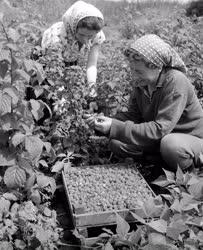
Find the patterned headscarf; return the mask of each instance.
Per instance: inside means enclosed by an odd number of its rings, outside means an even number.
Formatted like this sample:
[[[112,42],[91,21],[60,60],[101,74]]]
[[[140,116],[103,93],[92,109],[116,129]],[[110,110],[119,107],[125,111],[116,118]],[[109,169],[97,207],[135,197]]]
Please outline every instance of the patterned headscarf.
[[[66,30],[70,30],[69,29],[72,31],[73,35],[75,35],[77,27],[78,24],[80,20],[86,17],[98,17],[104,20],[103,14],[94,6],[83,1],[77,1],[69,8],[63,16],[62,19],[63,22]]]
[[[187,69],[184,63],[178,54],[170,45],[165,42],[159,37],[156,35],[152,34],[148,34],[143,36],[132,43],[130,47],[130,51],[134,52],[142,57],[147,61],[160,68],[165,67],[167,67],[174,68],[183,72],[184,73],[186,73]]]

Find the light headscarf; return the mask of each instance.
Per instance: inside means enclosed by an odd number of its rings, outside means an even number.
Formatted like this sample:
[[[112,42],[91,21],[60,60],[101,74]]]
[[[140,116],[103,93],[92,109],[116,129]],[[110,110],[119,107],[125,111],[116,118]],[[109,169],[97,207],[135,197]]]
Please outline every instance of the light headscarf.
[[[80,20],[86,17],[98,17],[104,20],[103,14],[94,6],[83,1],[77,1],[69,8],[63,16],[62,19],[63,22],[66,30],[68,30],[70,29],[73,34],[74,35],[75,35],[77,27],[78,24]]]
[[[170,45],[165,42],[159,37],[156,35],[152,34],[148,34],[141,37],[131,44],[130,49],[130,50],[134,51],[142,56],[147,61],[151,63],[160,68],[165,67],[174,68],[183,72],[185,74],[187,70],[185,65],[183,61],[178,54]]]

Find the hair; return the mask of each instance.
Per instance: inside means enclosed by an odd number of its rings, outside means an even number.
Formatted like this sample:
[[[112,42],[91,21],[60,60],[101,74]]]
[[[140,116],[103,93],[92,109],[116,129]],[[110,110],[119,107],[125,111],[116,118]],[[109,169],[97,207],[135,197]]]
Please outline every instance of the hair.
[[[82,19],[78,22],[77,29],[80,28],[85,28],[89,30],[91,30],[98,31],[98,32],[103,28],[104,24],[104,22],[102,18],[98,17],[90,16],[91,17],[86,17]]]
[[[159,67],[152,63],[148,60],[142,55],[138,52],[131,48],[128,48],[124,50],[124,54],[127,58],[131,58],[129,57],[133,58],[134,61],[139,61],[144,63],[146,67],[150,69],[154,69],[159,68]]]

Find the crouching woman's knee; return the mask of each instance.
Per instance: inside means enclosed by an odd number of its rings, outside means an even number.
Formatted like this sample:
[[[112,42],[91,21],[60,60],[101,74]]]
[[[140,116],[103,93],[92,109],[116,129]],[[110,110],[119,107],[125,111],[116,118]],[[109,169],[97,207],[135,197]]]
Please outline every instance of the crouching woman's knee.
[[[161,155],[163,159],[166,163],[171,171],[176,171],[178,166],[183,169],[185,169],[189,167],[192,164],[193,160],[190,154],[188,154],[187,149],[184,144],[181,140],[181,137],[174,133],[175,134],[169,134],[163,137],[161,141],[160,148]]]
[[[178,165],[181,167],[180,164],[182,165],[181,161],[180,150],[180,141],[176,135],[174,134],[168,134],[162,138],[160,145],[160,149],[161,155],[163,159],[166,163],[172,172],[176,170]]]

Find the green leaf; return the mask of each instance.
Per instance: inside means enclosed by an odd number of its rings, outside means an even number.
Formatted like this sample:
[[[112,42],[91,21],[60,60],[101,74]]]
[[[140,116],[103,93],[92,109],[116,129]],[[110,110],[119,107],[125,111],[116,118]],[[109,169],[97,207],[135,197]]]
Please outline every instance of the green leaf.
[[[14,42],[18,42],[17,41],[20,37],[19,33],[17,32],[18,31],[10,27],[7,32],[10,39],[11,38]]]
[[[152,197],[150,197],[144,202],[143,207],[144,211],[147,217],[152,217],[156,216],[157,218],[157,214],[159,216],[163,208],[163,203],[160,204],[159,202],[157,205],[156,198]]]
[[[0,249],[3,250],[13,250],[13,248],[12,243],[11,243],[7,241],[1,241],[0,244]]]
[[[167,222],[165,220],[161,219],[157,220],[155,220],[148,223],[147,224],[147,225],[156,231],[162,233],[166,233],[167,229]]]
[[[41,154],[43,149],[43,145],[44,145],[42,140],[39,137],[35,136],[26,136],[25,139],[25,148],[28,152],[33,160],[39,159],[39,158]]]
[[[52,211],[47,207],[45,207],[43,211],[43,214],[48,217],[51,217],[52,215]]]
[[[49,167],[46,161],[45,160],[41,160],[37,163],[39,163],[39,165],[41,165],[46,168],[48,168]]]
[[[31,175],[30,176],[27,180],[25,186],[25,190],[29,190],[27,191],[32,190],[30,189],[34,186],[36,178],[36,174],[34,173]]]
[[[19,99],[19,94],[18,94],[16,89],[13,87],[11,87],[7,88],[9,87],[3,89],[3,93],[7,93],[12,99],[12,104],[15,105],[18,103]]]
[[[200,164],[203,164],[203,154],[201,153],[200,152],[199,159]]]
[[[199,231],[197,235],[197,239],[202,243],[203,243],[203,232],[201,231]]]
[[[24,142],[25,138],[25,135],[20,132],[15,133],[12,137],[11,140],[11,141],[14,147],[16,147],[20,144]]]
[[[33,61],[31,60],[24,59],[23,62],[26,72],[30,73],[34,68]]]
[[[142,228],[141,227],[137,227],[139,228],[135,231],[133,231],[131,232],[129,238],[128,236],[128,241],[129,241],[134,244],[138,244],[139,240],[140,241],[142,234]]]
[[[12,72],[13,72],[19,68],[19,64],[17,60],[17,58],[12,55],[11,58],[11,64]]]
[[[62,161],[57,161],[53,166],[51,172],[59,173],[62,172],[62,171],[64,167],[64,162]]]
[[[9,63],[6,61],[0,61],[0,77],[4,79],[9,68]]]
[[[7,147],[8,141],[9,143],[9,132],[2,130],[0,130],[0,146]]]
[[[157,245],[151,244],[149,244],[147,245],[141,249],[144,250],[178,250],[178,249],[175,245],[167,244],[166,245],[162,244]]]
[[[174,240],[178,240],[180,233],[181,232],[177,229],[173,227],[169,227],[171,226],[167,227],[167,232],[166,233],[167,237],[168,237]]]
[[[198,212],[199,212],[198,205],[198,201],[195,201],[195,200],[192,195],[183,192],[182,195],[182,197],[180,201],[180,205],[182,210],[184,211],[188,211],[194,209]]]
[[[10,52],[9,50],[1,50],[0,53],[0,62],[3,61],[5,61],[10,64],[11,63],[11,59]]]
[[[118,214],[116,212],[116,224],[117,222],[116,232],[121,239],[125,239],[127,235],[128,231],[129,233],[130,228],[129,224]]]
[[[32,164],[29,160],[22,157],[18,157],[18,161],[16,162],[18,162],[18,166],[19,166],[24,169],[27,174],[32,175],[34,172],[32,165]]]
[[[70,169],[71,165],[71,163],[69,160],[68,162],[64,162],[63,167],[64,167],[63,171],[64,169],[64,173],[68,173]]]
[[[35,189],[31,191],[30,198],[33,203],[37,205],[39,205],[41,202],[41,196],[38,190],[36,189]]]
[[[54,193],[56,189],[56,185],[55,181],[52,177],[48,177],[42,174],[41,174],[37,176],[37,183],[40,188],[45,188],[49,186],[51,189],[52,194]]]
[[[48,142],[44,142],[44,146],[48,154],[49,153],[50,153],[52,149],[52,147],[51,143]]]
[[[12,193],[7,193],[9,192],[5,193],[4,192],[3,197],[6,199],[12,201],[16,201],[19,199]]]
[[[0,115],[2,116],[8,113],[11,113],[12,100],[10,96],[6,93],[3,93],[1,90],[0,92]]]
[[[173,203],[170,208],[174,211],[176,211],[180,213],[182,210],[182,208],[178,199],[175,199]]]
[[[114,250],[114,249],[110,242],[107,242],[104,247],[104,250]]]
[[[164,172],[168,181],[171,183],[175,183],[175,174],[174,173],[169,171],[165,169],[163,169]]]
[[[40,95],[42,95],[44,91],[44,89],[40,86],[35,86],[34,93],[37,99]]]
[[[36,121],[37,121],[43,117],[44,115],[43,108],[44,110],[44,105],[40,102],[37,100],[31,99],[30,101],[31,107],[31,111]]]
[[[0,12],[0,22],[3,23],[3,21],[4,13],[2,12]]]
[[[171,211],[167,205],[168,204],[165,204],[164,209],[161,213],[160,218],[161,219],[166,220],[164,221],[169,221],[171,217]]]
[[[4,181],[7,187],[11,189],[14,189],[24,187],[24,186],[26,182],[26,174],[24,170],[17,166],[12,166],[14,167],[9,167],[5,172],[4,177]]]
[[[191,177],[188,182],[188,183],[186,184],[191,185],[199,183],[199,177],[198,176],[193,174],[192,176],[191,174]]]
[[[159,177],[154,181],[151,183],[157,185],[161,187],[166,187],[170,185],[171,183],[171,181],[168,181],[165,177],[164,180],[162,176]]]
[[[8,113],[2,116],[1,117],[0,122],[0,126],[2,129],[2,130],[6,132],[7,131],[9,131],[13,130],[18,129],[18,123],[16,121],[16,116],[15,118],[14,114],[10,113]]]
[[[38,211],[37,207],[32,203],[33,202],[29,200],[29,201],[23,203],[18,210],[18,214],[19,218],[23,222],[27,224],[29,220],[30,221],[35,222],[36,220],[36,215]]]
[[[42,83],[45,78],[44,70],[43,69],[42,65],[36,62],[34,62],[34,64],[36,71],[37,75],[37,79],[40,85]]]
[[[26,245],[24,241],[17,239],[16,239],[14,243],[15,247],[16,248],[22,250],[24,250],[26,247]]]
[[[180,185],[183,185],[184,183],[184,175],[182,169],[178,166],[176,173],[176,183]]]
[[[2,220],[2,214],[4,213],[8,213],[10,208],[11,202],[8,200],[2,197],[0,199],[0,220]]]
[[[13,166],[16,162],[13,152],[9,151],[9,149],[0,149],[0,166]]]
[[[27,83],[29,83],[30,79],[30,77],[24,70],[18,69],[14,71],[15,73],[15,79],[17,79],[17,77],[21,77],[26,80]]]
[[[181,219],[171,218],[173,219],[167,229],[167,233],[166,233],[168,237],[172,238],[174,240],[178,240],[180,234],[188,230],[188,228],[184,221]]]
[[[199,216],[194,217],[193,215],[193,217],[188,219],[189,220],[186,220],[185,224],[189,225],[193,225],[197,227],[202,227],[203,225],[203,216],[199,217]]]
[[[202,178],[200,179],[199,180],[196,184],[189,185],[191,186],[189,187],[188,190],[193,197],[198,200],[203,200],[203,178]]]
[[[19,51],[19,47],[14,43],[6,43],[6,47],[12,50],[13,51]]]
[[[164,244],[162,245],[166,244],[166,238],[163,234],[152,232],[154,233],[150,233],[148,234],[148,238],[149,244],[157,245],[162,244]]]
[[[117,84],[117,82],[115,81],[113,82],[108,82],[107,84],[111,89],[112,91],[114,89]]]
[[[145,220],[138,215],[132,212],[130,212],[132,215],[137,221],[143,223],[141,224],[146,224]]]

